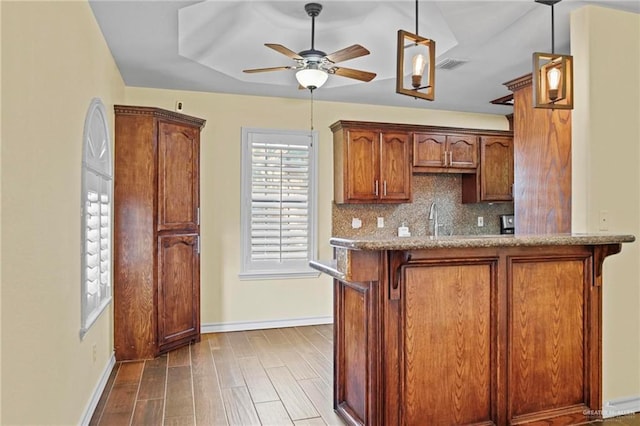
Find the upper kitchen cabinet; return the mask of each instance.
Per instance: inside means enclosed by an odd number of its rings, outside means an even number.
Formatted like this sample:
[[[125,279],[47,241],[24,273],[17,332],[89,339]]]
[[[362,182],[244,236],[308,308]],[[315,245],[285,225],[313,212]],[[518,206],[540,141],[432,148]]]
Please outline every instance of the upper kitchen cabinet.
[[[336,203],[402,203],[411,201],[411,174],[410,153],[411,143],[409,132],[369,125],[365,123],[340,121],[331,126],[334,137],[334,199]]]
[[[420,172],[443,173],[474,173],[478,165],[478,137],[474,135],[462,134],[451,134],[424,132],[415,132],[413,135],[413,172]]]
[[[513,138],[506,136],[480,136],[480,164],[478,172],[474,174],[467,174],[462,176],[462,203],[513,201],[513,196],[512,192],[514,177],[513,144]]]

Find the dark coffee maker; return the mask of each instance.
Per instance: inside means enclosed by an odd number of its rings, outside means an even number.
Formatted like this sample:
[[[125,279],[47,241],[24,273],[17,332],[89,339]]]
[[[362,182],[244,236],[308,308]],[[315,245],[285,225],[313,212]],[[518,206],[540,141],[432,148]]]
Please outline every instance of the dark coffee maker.
[[[514,215],[512,214],[508,214],[510,215],[501,215],[499,216],[500,220],[500,233],[503,234],[514,234],[515,228]]]

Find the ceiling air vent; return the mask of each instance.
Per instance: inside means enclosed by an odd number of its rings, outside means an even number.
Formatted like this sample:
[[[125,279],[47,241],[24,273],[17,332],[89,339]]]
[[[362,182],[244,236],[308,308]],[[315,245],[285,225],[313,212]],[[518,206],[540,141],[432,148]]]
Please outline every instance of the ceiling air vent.
[[[452,70],[464,64],[469,61],[459,59],[447,58],[446,58],[436,63],[436,68],[439,69],[448,70]]]

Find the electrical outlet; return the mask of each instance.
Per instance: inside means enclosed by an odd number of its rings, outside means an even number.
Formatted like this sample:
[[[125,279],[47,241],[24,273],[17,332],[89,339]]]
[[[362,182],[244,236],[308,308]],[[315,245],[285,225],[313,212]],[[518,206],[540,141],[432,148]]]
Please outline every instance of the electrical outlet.
[[[377,220],[377,227],[380,228],[384,228],[384,217],[378,217]]]
[[[609,214],[607,210],[601,210],[599,213],[599,230],[602,231],[608,231],[609,229]]]
[[[92,357],[93,363],[95,363],[97,359],[97,345],[94,343],[92,347]]]
[[[354,229],[358,229],[362,227],[362,223],[361,219],[357,218],[352,218],[352,228]]]
[[[176,101],[175,107],[175,111],[178,112],[182,112],[184,107],[184,103],[181,101]]]
[[[483,227],[484,225],[484,220],[483,216],[478,216],[477,219],[477,226],[479,227]]]

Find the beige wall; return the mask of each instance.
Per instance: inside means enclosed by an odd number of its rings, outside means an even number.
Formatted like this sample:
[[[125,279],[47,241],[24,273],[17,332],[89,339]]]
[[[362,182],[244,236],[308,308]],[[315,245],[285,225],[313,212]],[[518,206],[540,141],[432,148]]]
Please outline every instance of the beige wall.
[[[128,87],[126,91],[126,102],[135,105],[152,105],[173,110],[176,100],[184,101],[185,112],[208,120],[202,134],[201,155],[201,216],[202,252],[201,256],[202,316],[203,326],[210,324],[255,322],[307,318],[329,318],[332,314],[332,292],[330,279],[326,276],[309,279],[247,281],[238,279],[240,264],[240,185],[241,126],[288,129],[310,129],[310,100],[300,100],[134,88]],[[495,129],[508,129],[508,124],[504,116],[461,113],[316,101],[314,105],[314,127],[319,133],[319,258],[329,259],[333,256],[328,242],[331,231],[331,205],[333,197],[332,134],[328,126],[339,119],[400,122]]]
[[[124,95],[124,85],[87,2],[2,2],[2,156],[1,160],[2,210],[2,343],[2,416],[0,424],[49,424],[70,425],[79,423],[112,353],[112,316],[110,307],[81,341],[79,337],[80,323],[80,174],[84,118],[92,97],[100,97],[109,111]],[[93,362],[92,347],[95,343],[98,358]]]
[[[571,48],[575,61],[575,108],[573,114],[573,216],[574,231],[599,231],[599,213],[604,210],[608,211],[610,231],[633,234],[640,238],[640,103],[640,15],[591,6],[583,8],[573,13],[571,19]],[[603,382],[603,401],[634,397],[640,402],[640,276],[639,254],[640,242],[623,245],[622,254],[611,257],[604,263],[603,350],[604,361]]]

